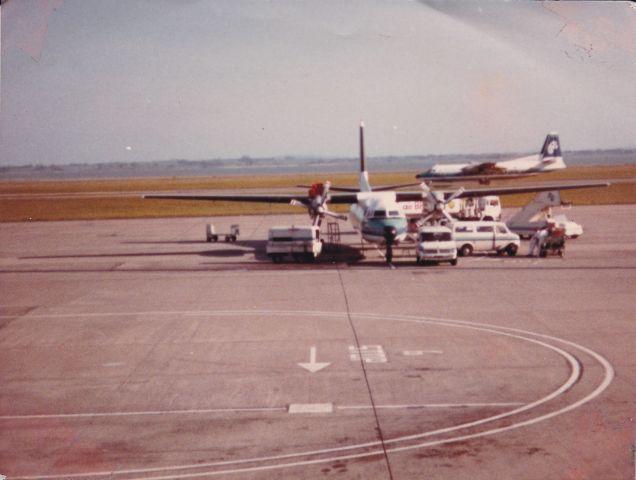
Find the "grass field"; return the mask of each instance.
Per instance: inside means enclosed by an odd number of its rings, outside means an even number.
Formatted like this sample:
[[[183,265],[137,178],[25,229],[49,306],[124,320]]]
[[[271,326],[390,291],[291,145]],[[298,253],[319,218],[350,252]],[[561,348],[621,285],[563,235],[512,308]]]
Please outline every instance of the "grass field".
[[[315,175],[296,175],[197,177],[141,178],[102,180],[44,181],[0,181],[0,222],[161,217],[238,215],[243,214],[269,214],[285,212],[303,212],[297,207],[281,205],[216,202],[153,200],[141,199],[142,192],[167,192],[195,190],[224,190],[289,188],[289,192],[303,191],[292,187],[297,184],[305,184],[329,179],[335,185],[357,185],[357,174],[327,174],[320,178]],[[528,178],[506,181],[506,185],[536,184],[545,181],[619,179],[608,188],[586,189],[562,192],[562,200],[576,205],[636,203],[636,165],[595,167],[570,167],[563,171]],[[413,173],[370,173],[372,185],[415,182]],[[528,202],[535,194],[503,196],[502,201],[505,207],[518,207]],[[334,209],[343,211],[347,208]]]

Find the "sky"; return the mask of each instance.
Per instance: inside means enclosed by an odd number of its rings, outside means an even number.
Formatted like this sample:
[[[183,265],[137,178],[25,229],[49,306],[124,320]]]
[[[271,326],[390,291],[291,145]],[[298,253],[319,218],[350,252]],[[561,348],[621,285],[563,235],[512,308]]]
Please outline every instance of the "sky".
[[[423,2],[404,0],[255,0],[6,0],[1,7],[2,62],[1,69],[1,165],[54,164],[282,156],[355,157],[358,153],[357,125],[364,120],[367,156],[538,152],[548,131],[559,131],[563,150],[636,148],[636,7],[628,2]]]

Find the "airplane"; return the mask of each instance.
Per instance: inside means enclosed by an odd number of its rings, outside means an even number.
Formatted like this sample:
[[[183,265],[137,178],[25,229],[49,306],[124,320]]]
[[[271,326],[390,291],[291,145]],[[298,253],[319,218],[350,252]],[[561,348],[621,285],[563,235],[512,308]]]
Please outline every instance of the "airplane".
[[[535,175],[539,173],[565,169],[566,167],[562,157],[558,133],[552,132],[546,136],[540,153],[532,155],[499,162],[479,162],[448,164],[436,164],[427,171],[416,175],[417,179],[436,181],[450,182],[455,181],[478,180],[481,184],[489,184],[491,180],[516,178]]]
[[[308,212],[313,225],[319,226],[325,217],[348,220],[364,241],[385,247],[385,258],[388,264],[392,262],[393,247],[409,238],[408,220],[399,202],[411,202],[418,201],[423,203],[422,221],[434,221],[448,215],[444,210],[445,205],[456,198],[546,191],[577,188],[586,188],[608,186],[607,182],[580,182],[576,184],[557,184],[510,187],[498,187],[474,189],[461,188],[454,192],[433,191],[423,182],[420,191],[398,191],[394,189],[414,184],[383,186],[374,190],[371,186],[365,164],[364,141],[364,125],[361,121],[359,129],[360,151],[359,187],[342,187],[332,186],[330,182],[312,184],[306,194],[235,194],[189,195],[156,194],[144,195],[144,199],[219,201],[289,204],[305,208]],[[349,216],[329,211],[327,203],[342,205],[346,204],[350,205]]]

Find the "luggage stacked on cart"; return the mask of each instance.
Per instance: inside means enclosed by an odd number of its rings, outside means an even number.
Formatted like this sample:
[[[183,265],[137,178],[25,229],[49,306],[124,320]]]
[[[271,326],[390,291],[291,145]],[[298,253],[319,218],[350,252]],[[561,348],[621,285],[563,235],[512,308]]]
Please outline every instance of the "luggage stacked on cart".
[[[549,254],[555,255],[564,256],[565,248],[565,230],[562,228],[553,228],[543,242],[540,247],[540,256],[545,257]]]

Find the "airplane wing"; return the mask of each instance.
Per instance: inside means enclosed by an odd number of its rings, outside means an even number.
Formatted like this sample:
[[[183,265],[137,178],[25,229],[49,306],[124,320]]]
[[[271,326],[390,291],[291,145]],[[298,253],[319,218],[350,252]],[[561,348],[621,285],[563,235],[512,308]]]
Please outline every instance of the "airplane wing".
[[[484,162],[482,163],[471,164],[461,169],[463,174],[470,175],[482,175],[501,174],[505,172],[504,168],[497,166],[496,162]]]
[[[611,183],[600,181],[582,181],[578,182],[570,182],[566,183],[548,182],[535,185],[511,186],[499,186],[495,187],[466,189],[459,197],[469,197],[495,195],[502,195],[528,193],[556,190],[564,190],[588,188],[608,187]]]
[[[151,194],[142,197],[148,199],[181,200],[200,201],[220,201],[237,202],[290,204],[293,200],[308,206],[311,201],[307,195],[289,194],[261,194],[195,195]],[[549,182],[536,185],[512,186],[502,186],[483,188],[467,188],[457,197],[476,197],[492,195],[503,195],[558,190],[605,187],[610,186],[609,182],[596,181],[559,183]],[[337,193],[329,195],[329,204],[352,204],[357,202],[357,194],[353,193]],[[396,191],[396,201],[400,202],[409,201],[417,201],[422,199],[422,191],[405,192]]]
[[[143,198],[148,199],[179,200],[202,201],[216,201],[239,202],[262,203],[271,203],[290,204],[293,200],[309,206],[311,200],[305,195],[283,194],[247,194],[243,195],[239,194],[235,195],[183,195],[160,194],[143,195]],[[335,194],[330,196],[329,204],[351,204],[357,202],[357,196],[354,194]]]
[[[605,187],[609,186],[610,182],[596,181],[583,181],[579,182],[573,182],[563,183],[549,182],[535,185],[513,186],[503,186],[484,188],[467,188],[460,194],[456,198],[477,197],[493,195],[503,195],[527,193],[547,191]],[[422,200],[422,191],[418,192],[396,192],[396,199],[398,202]],[[450,196],[453,192],[448,191],[444,194]]]

